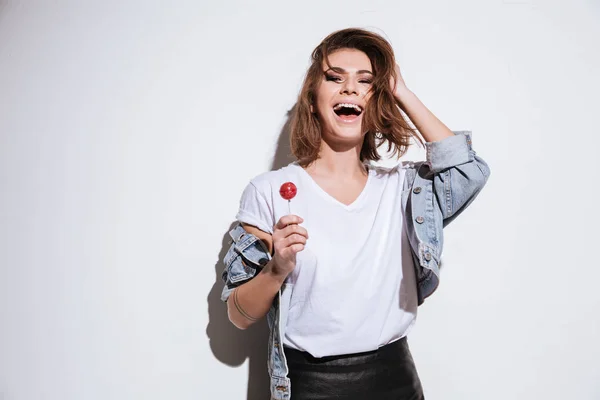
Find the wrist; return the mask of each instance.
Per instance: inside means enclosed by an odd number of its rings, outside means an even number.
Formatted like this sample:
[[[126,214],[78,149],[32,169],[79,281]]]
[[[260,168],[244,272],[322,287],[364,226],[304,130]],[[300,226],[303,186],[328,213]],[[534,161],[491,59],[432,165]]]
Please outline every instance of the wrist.
[[[402,87],[397,88],[394,94],[397,100],[401,102],[402,103],[406,101],[410,96],[414,96],[414,93],[405,86],[400,86]]]
[[[274,259],[270,260],[261,272],[264,274],[271,280],[280,286],[283,284],[288,275],[288,273],[282,271],[276,264]]]

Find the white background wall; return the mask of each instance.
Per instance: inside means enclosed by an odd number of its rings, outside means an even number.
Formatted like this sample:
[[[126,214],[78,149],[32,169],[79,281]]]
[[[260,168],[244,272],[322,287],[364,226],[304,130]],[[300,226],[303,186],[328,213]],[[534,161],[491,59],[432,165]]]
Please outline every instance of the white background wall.
[[[331,31],[350,26],[373,28],[391,40],[408,86],[452,129],[472,129],[475,149],[492,167],[492,178],[476,202],[447,228],[442,281],[439,291],[420,308],[419,321],[409,340],[428,399],[600,399],[600,306],[598,242],[598,117],[600,82],[600,4],[596,1],[400,1],[288,2],[196,1],[160,2],[137,1],[79,2],[56,1],[0,2],[0,400],[145,399],[266,399],[265,323],[241,333],[228,323],[224,305],[219,302],[221,258],[242,189],[253,176],[285,163],[285,114],[293,105],[313,48]],[[415,148],[406,158],[422,159],[423,150]]]

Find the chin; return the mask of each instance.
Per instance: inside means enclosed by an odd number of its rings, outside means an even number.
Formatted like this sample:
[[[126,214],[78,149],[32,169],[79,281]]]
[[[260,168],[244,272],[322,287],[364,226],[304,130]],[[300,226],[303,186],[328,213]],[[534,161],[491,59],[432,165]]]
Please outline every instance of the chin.
[[[364,139],[364,134],[362,132],[360,127],[345,127],[341,128],[337,127],[330,130],[331,134],[327,136],[333,139],[338,141],[351,142],[356,142],[356,144],[362,143]]]

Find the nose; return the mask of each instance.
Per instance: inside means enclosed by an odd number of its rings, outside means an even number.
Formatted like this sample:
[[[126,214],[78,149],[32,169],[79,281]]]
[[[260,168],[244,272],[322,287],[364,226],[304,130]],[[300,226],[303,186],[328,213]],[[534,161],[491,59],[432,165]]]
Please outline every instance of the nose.
[[[355,82],[351,79],[347,79],[342,86],[340,92],[342,94],[353,94],[358,95],[357,87]]]

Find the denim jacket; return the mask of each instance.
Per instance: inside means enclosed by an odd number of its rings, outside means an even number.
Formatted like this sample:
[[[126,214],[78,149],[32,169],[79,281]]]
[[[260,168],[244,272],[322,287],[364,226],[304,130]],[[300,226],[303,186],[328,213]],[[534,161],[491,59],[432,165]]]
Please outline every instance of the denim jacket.
[[[443,242],[443,228],[456,218],[475,198],[485,184],[491,172],[485,161],[478,156],[472,148],[471,131],[454,131],[454,136],[435,142],[426,142],[426,160],[417,162],[407,161],[401,163],[406,172],[402,194],[401,204],[409,238],[415,268],[418,300],[419,305],[436,290],[439,280]],[[248,232],[238,223],[229,233],[232,239],[231,245],[223,260],[225,266],[222,276],[225,285],[221,298],[225,302],[236,287],[253,278],[270,260],[271,256],[263,242]],[[281,400],[290,400],[291,392],[287,363],[282,344],[290,301],[290,291],[285,282],[274,299],[267,316],[270,331],[268,349],[268,370],[271,381],[270,387],[272,399]]]

